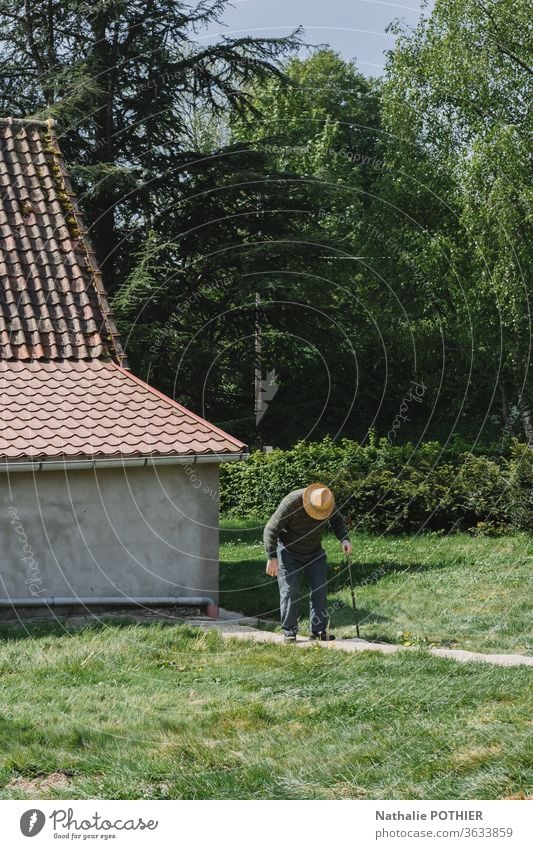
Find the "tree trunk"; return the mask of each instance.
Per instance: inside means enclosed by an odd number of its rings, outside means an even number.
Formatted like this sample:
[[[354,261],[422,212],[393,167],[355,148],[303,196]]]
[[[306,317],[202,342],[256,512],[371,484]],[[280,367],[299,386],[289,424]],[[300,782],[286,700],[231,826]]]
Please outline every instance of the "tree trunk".
[[[501,400],[502,417],[504,429],[504,433],[512,430],[512,424],[510,408],[508,396],[506,388],[504,384],[500,380],[499,385]]]
[[[522,424],[528,446],[533,448],[533,411],[527,403],[522,403],[520,407],[520,412]]]

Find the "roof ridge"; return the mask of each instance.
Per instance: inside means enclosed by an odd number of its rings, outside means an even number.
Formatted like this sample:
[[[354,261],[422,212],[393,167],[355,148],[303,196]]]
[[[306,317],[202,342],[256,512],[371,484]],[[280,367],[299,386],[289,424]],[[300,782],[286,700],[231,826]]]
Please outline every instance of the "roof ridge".
[[[2,206],[2,241],[0,245],[0,258],[2,262],[2,287],[12,295],[13,308],[0,305],[0,358],[7,359],[92,359],[110,356],[127,367],[127,360],[113,316],[96,257],[71,181],[68,166],[61,149],[56,122],[33,117],[17,118],[2,116],[0,120],[0,190],[4,195]],[[82,292],[87,303],[80,304]]]
[[[51,126],[56,127],[56,121],[51,118],[45,119],[29,117],[19,118],[8,116],[0,116],[0,125],[11,125],[13,124],[21,126],[33,126],[46,128]]]
[[[111,356],[115,355],[119,362],[128,362],[121,343],[120,335],[115,325],[107,294],[105,289],[95,253],[89,238],[88,233],[79,209],[77,195],[73,190],[67,165],[60,148],[58,136],[54,129],[56,122],[51,119],[45,123],[50,138],[56,143],[51,145],[52,151],[51,155],[60,169],[61,178],[70,202],[71,211],[79,231],[79,241],[85,253],[88,265],[90,278],[99,304],[104,325],[108,333],[107,348]]]

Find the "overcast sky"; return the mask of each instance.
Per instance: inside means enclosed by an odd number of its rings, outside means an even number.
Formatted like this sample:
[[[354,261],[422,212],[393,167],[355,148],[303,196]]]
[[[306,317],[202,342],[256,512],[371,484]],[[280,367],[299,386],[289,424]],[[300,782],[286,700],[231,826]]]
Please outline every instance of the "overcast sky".
[[[420,16],[423,0],[319,0],[244,0],[232,0],[233,8],[229,7],[224,16],[226,27],[222,30],[215,27],[210,28],[209,35],[214,36],[219,32],[238,37],[245,34],[260,36],[284,35],[301,24],[305,29],[305,40],[310,43],[328,43],[347,59],[356,59],[360,71],[368,75],[380,75],[385,61],[384,51],[393,47],[394,38],[385,32],[387,25],[396,18],[403,18],[410,25],[415,24]]]

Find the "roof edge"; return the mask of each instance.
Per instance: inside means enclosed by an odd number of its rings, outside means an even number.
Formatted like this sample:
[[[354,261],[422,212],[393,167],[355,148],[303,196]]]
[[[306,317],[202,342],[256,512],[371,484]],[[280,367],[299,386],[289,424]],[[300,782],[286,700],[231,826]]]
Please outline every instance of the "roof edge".
[[[179,403],[136,376],[134,373],[126,369],[114,361],[110,361],[113,366],[124,374],[130,379],[136,382],[149,391],[172,406],[192,417],[199,423],[204,425],[214,431],[219,435],[231,442],[241,451],[247,451],[248,445],[210,422]]]
[[[65,471],[74,470],[108,468],[143,467],[148,467],[164,465],[191,465],[201,463],[237,462],[247,460],[249,456],[248,452],[228,453],[159,455],[135,457],[124,456],[114,457],[74,459],[65,458],[61,459],[49,459],[0,461],[0,473],[26,472],[30,471],[39,472],[64,470]]]

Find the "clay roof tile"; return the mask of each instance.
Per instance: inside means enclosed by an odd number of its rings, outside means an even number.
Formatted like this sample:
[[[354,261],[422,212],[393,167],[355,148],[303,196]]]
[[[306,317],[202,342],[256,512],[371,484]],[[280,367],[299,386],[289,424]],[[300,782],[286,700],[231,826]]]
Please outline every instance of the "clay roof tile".
[[[52,123],[0,118],[0,463],[55,459],[96,458],[238,453],[246,450],[243,444],[141,381],[120,365],[125,360],[101,281],[58,146]]]
[[[0,333],[0,360],[30,360],[43,357],[85,359],[115,356],[121,362],[124,358],[99,274],[92,261],[92,249],[85,236],[79,235],[85,232],[53,127],[53,122],[24,121],[13,119],[0,119],[0,301],[14,303],[22,321],[22,332],[14,337]],[[43,316],[43,300],[34,296],[39,292],[44,293],[45,304],[58,303],[58,311],[49,313],[52,326],[42,330],[45,339],[34,333],[34,324]],[[70,332],[60,320],[66,314],[80,321],[75,344],[70,337]],[[72,293],[79,294],[90,291],[93,296],[82,308],[80,302],[72,300]],[[108,341],[105,345],[99,331],[103,325]],[[26,291],[32,296],[21,299],[21,291]]]
[[[235,454],[245,450],[245,445],[162,394],[113,362],[72,360],[60,362],[42,362],[0,361],[0,462],[13,461],[88,458],[94,459],[205,454]]]

